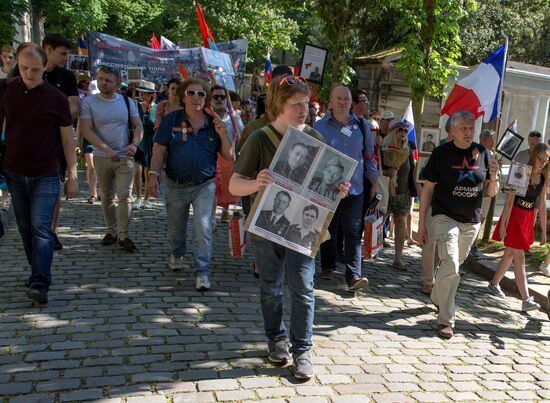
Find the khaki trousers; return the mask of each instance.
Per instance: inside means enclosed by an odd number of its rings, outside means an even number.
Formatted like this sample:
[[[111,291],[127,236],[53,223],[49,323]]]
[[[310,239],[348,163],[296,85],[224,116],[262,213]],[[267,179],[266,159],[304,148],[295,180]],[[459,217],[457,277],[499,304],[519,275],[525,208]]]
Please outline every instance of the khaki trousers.
[[[442,324],[454,327],[456,309],[455,302],[455,296],[460,281],[459,268],[469,254],[470,247],[476,237],[481,223],[460,223],[444,215],[438,215],[433,217],[434,221],[434,230],[440,264],[435,276],[435,283],[431,295],[432,301],[439,306],[439,313],[437,319],[438,324]]]
[[[436,247],[434,223],[435,221],[431,214],[432,210],[429,206],[425,219],[425,228],[427,233],[428,241],[422,248],[422,260],[421,283],[423,285],[433,285],[434,281],[434,271],[437,266],[439,259],[436,252]]]
[[[101,204],[105,221],[107,234],[117,235],[117,225],[119,239],[123,240],[128,237],[128,229],[132,206],[132,198],[131,198],[134,175],[134,160],[127,158],[122,158],[116,162],[104,157],[94,156],[93,159],[98,179],[101,185],[100,190],[101,200]],[[115,193],[118,199],[118,207],[114,203]]]

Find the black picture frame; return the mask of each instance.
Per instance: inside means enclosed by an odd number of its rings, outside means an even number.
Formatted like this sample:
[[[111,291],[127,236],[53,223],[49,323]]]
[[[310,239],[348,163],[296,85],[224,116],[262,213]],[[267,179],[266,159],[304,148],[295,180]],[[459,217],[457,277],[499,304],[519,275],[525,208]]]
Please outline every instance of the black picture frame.
[[[328,49],[309,44],[305,44],[300,65],[300,75],[306,78],[307,81],[319,84],[323,83],[322,82],[325,70],[328,53]]]
[[[499,154],[510,160],[513,160],[521,145],[524,139],[525,138],[508,128],[503,134],[499,140],[495,151]]]

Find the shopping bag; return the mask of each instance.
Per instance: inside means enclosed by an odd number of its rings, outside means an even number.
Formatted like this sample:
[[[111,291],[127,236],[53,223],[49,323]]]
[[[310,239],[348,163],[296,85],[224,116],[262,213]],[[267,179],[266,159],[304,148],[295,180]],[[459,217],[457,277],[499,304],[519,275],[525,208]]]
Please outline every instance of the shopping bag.
[[[244,215],[237,211],[234,211],[231,220],[229,224],[229,244],[231,256],[235,258],[240,258],[243,256],[246,244],[244,225],[245,220]]]
[[[384,217],[381,215],[375,215],[366,216],[365,220],[364,241],[364,259],[372,259],[382,250],[383,246],[383,233]]]

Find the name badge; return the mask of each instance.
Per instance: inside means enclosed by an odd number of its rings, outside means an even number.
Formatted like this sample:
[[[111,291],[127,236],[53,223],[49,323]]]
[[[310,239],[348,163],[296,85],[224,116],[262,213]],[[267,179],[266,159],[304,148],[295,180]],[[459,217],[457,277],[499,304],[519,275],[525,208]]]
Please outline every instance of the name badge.
[[[352,131],[347,127],[345,127],[341,129],[341,133],[347,136],[348,137],[350,137],[352,133]]]

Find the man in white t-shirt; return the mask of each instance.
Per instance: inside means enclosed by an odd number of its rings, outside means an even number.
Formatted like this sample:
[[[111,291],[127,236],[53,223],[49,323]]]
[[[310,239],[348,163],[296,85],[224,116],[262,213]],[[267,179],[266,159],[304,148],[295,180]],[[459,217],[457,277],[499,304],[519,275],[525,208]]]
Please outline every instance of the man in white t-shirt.
[[[141,141],[143,129],[136,104],[130,99],[125,100],[124,96],[115,92],[120,85],[120,76],[118,71],[103,66],[98,72],[97,81],[100,93],[86,97],[82,103],[80,115],[80,126],[84,137],[95,146],[94,155],[94,164],[101,187],[101,203],[107,229],[106,234],[102,241],[102,245],[109,245],[114,243],[118,240],[120,246],[128,252],[136,252],[136,247],[128,236],[128,228],[131,212],[131,197],[134,172],[134,162],[133,158]],[[130,139],[129,123],[129,114],[134,136]],[[115,191],[118,198],[118,207],[114,201]]]

